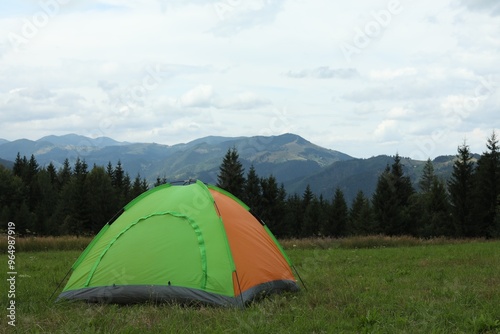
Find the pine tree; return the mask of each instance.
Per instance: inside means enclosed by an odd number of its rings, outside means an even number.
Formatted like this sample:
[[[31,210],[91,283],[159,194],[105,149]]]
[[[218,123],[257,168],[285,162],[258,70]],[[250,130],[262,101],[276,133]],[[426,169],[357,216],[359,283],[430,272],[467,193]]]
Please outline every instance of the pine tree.
[[[262,191],[259,178],[253,165],[252,164],[247,174],[246,182],[244,188],[244,195],[243,199],[246,204],[255,212],[260,213],[262,210]]]
[[[434,167],[432,162],[429,158],[424,166],[422,175],[420,180],[419,183],[420,190],[425,193],[429,192],[430,191],[436,177],[434,173]]]
[[[406,210],[408,206],[410,198],[414,191],[409,177],[404,175],[400,157],[397,153],[390,169],[388,165],[385,170],[380,176],[378,180],[376,190],[373,196],[373,204],[375,216],[379,225],[384,233],[388,235],[400,235],[409,233],[412,228],[411,221],[408,216]]]
[[[300,236],[307,237],[315,235],[319,235],[322,227],[319,220],[321,215],[319,214],[320,208],[320,204],[318,198],[314,194],[311,189],[310,185],[308,184],[305,189],[302,196],[301,211],[300,215],[302,216],[300,220],[301,222],[301,227]]]
[[[141,179],[141,177],[139,173],[138,173],[134,180],[131,191],[131,197],[134,198],[135,198],[143,193],[148,190],[147,182],[145,179]]]
[[[464,141],[463,145],[458,147],[458,152],[453,167],[452,175],[448,183],[448,191],[450,195],[451,209],[454,224],[455,236],[458,237],[473,237],[475,233],[473,225],[472,226],[473,221],[471,213],[473,201],[472,193],[473,187],[473,178],[474,166],[468,145]]]
[[[453,222],[449,219],[450,215],[450,207],[449,200],[445,184],[443,181],[436,178],[433,182],[430,192],[430,197],[428,210],[431,214],[430,223],[432,230],[432,236],[453,236]]]
[[[109,221],[118,210],[118,205],[111,179],[103,167],[94,166],[87,176],[85,181],[86,185],[87,193],[85,197],[89,204],[89,216],[91,217],[90,224],[86,227],[86,232],[94,234],[99,232],[108,220]]]
[[[88,199],[88,192],[95,189],[88,189],[88,184],[85,182],[88,174],[88,166],[84,159],[82,161],[78,156],[73,169],[74,171],[71,182],[71,202],[73,206],[73,212],[72,216],[74,219],[75,226],[72,227],[77,231],[78,234],[89,233],[90,231],[90,226],[92,219],[92,215]]]
[[[50,162],[46,169],[49,176],[50,183],[55,187],[57,187],[58,180],[57,171],[53,163],[51,162]]]
[[[261,206],[261,210],[258,214],[275,235],[280,237],[286,234],[285,228],[283,224],[283,218],[285,210],[285,204],[282,200],[281,194],[276,179],[272,174],[267,178],[262,178],[260,182],[260,188],[262,189]]]
[[[365,197],[364,193],[360,190],[357,194],[352,203],[349,212],[347,235],[363,235],[378,234],[381,232],[376,225],[374,219],[372,210],[369,199]]]
[[[23,180],[25,186],[28,190],[28,198],[27,202],[30,212],[34,212],[36,207],[41,199],[40,196],[40,191],[38,183],[37,185],[37,180],[38,174],[40,170],[39,165],[34,155],[31,155],[30,159],[27,166]],[[31,228],[34,229],[34,227]]]
[[[38,174],[36,180],[36,186],[39,191],[40,196],[35,208],[34,213],[36,214],[37,220],[36,224],[33,229],[34,233],[41,235],[53,234],[58,231],[51,225],[54,225],[51,219],[55,207],[56,207],[58,199],[57,180],[57,175],[54,166],[50,169],[42,169]]]
[[[58,172],[58,189],[60,192],[62,188],[70,181],[72,174],[72,170],[68,159],[66,158],[63,163],[63,165]]]
[[[119,195],[121,195],[123,190],[124,184],[124,179],[125,173],[123,169],[122,164],[120,160],[118,160],[116,167],[113,169],[112,174],[112,184]]]
[[[307,185],[302,197],[302,202],[304,210],[308,207],[311,201],[313,200],[314,196],[314,195],[309,184]]]
[[[156,187],[167,183],[167,178],[165,177],[161,177],[160,179],[159,175],[156,179],[155,184],[154,182],[153,187]]]
[[[474,181],[474,203],[473,216],[476,221],[475,232],[476,236],[490,237],[494,234],[496,229],[496,215],[497,199],[500,194],[500,149],[498,145],[498,141],[495,131],[488,139],[486,144],[488,151],[483,153],[477,162],[477,166],[475,170]]]
[[[21,157],[19,152],[18,151],[13,167],[13,174],[23,179],[26,172],[28,164],[26,157],[25,155],[22,159]]]
[[[20,177],[14,174],[14,172],[0,165],[0,209],[2,213],[0,220],[0,230],[7,230],[7,222],[12,221],[15,213],[19,211],[22,204],[24,203],[26,195],[26,190]],[[16,221],[16,227],[18,223],[22,224],[25,223]],[[21,229],[18,230],[21,234]]]
[[[108,161],[108,163],[106,167],[106,172],[108,176],[112,179],[113,179],[114,169],[112,164],[111,161]]]
[[[124,205],[132,200],[133,198],[131,195],[131,179],[129,174],[127,173],[126,172],[124,178],[123,182],[122,193],[121,195],[124,200],[123,206]]]
[[[228,149],[228,150],[219,169],[219,173],[217,177],[217,186],[231,193],[235,196],[239,198],[243,198],[243,191],[245,182],[244,173],[244,169],[239,159],[239,155],[236,148],[235,147]]]
[[[301,236],[304,237],[319,236],[321,231],[320,232],[321,223],[320,225],[321,215],[321,206],[320,202],[316,196],[313,196],[310,200],[307,206],[303,206],[305,207],[303,218],[302,232]]]
[[[293,237],[297,238],[301,236],[302,229],[303,223],[303,216],[304,214],[302,206],[302,201],[299,195],[295,193],[287,198],[285,206],[285,212],[283,220],[285,228],[284,227],[286,237]]]
[[[344,194],[340,188],[336,188],[330,212],[329,219],[328,229],[325,234],[325,235],[329,236],[340,237],[347,235],[348,208],[345,199]]]

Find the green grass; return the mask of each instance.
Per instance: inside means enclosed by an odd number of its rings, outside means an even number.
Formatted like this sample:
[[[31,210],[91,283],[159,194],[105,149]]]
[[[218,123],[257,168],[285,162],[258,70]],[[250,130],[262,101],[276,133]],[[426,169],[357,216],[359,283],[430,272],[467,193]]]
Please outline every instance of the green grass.
[[[49,297],[81,251],[16,252],[16,297],[17,333],[45,333],[500,333],[500,242],[475,241],[466,243],[422,243],[418,245],[391,247],[377,245],[373,248],[340,247],[337,243],[323,243],[319,246],[284,242],[288,252],[308,288],[296,294],[277,295],[255,303],[243,310],[211,307],[185,307],[177,305],[137,305],[125,306],[76,303],[54,303]],[[8,287],[3,279],[1,284],[2,318],[0,333],[10,329],[5,323]],[[7,255],[2,253],[0,262],[7,272]]]

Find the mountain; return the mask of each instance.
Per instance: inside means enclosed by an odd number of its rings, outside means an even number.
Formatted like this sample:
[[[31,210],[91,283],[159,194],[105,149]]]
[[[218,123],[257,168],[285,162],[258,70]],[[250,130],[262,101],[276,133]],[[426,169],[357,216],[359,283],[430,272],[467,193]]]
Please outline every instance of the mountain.
[[[11,169],[13,167],[14,163],[14,162],[7,160],[1,159],[0,157],[0,165],[4,166],[6,168]]]
[[[245,170],[249,169],[251,165],[255,167],[257,174],[262,176],[275,175],[280,182],[284,182],[317,172],[326,166],[336,161],[352,159],[349,155],[340,152],[323,148],[313,144],[299,136],[291,134],[286,134],[278,136],[264,137],[265,136],[231,138],[215,137],[209,137],[196,140],[187,144],[174,145],[168,149],[172,154],[168,156],[158,165],[152,169],[152,173],[160,177],[164,176],[173,179],[200,178],[207,182],[216,183],[218,170],[224,156],[229,148],[236,147]]]
[[[232,137],[210,136],[171,146],[152,143],[135,143],[119,142],[107,137],[92,138],[72,134],[63,136],[47,136],[35,141],[24,139],[0,143],[0,164],[11,166],[18,152],[23,156],[29,157],[34,154],[40,166],[45,166],[51,162],[59,168],[67,157],[72,166],[77,158],[84,159],[90,168],[94,164],[104,166],[111,162],[114,166],[119,161],[133,179],[138,173],[152,184],[158,177],[173,181],[197,178],[208,183],[216,183],[220,165],[229,148],[236,147],[246,172],[253,164],[258,175],[262,177],[274,175],[279,183],[283,183],[289,194],[297,193],[302,194],[308,184],[316,195],[322,194],[326,199],[331,199],[337,187],[343,190],[347,202],[350,203],[360,189],[369,197],[374,193],[379,176],[385,168],[393,163],[393,157],[385,155],[364,159],[354,158],[344,153],[318,146],[295,134],[285,134],[277,136]],[[405,172],[413,182],[416,190],[425,162],[401,157]],[[435,174],[446,180],[450,176],[455,156],[440,156],[433,160]],[[474,154],[474,159],[480,157]]]
[[[119,142],[115,140],[108,137],[104,137],[90,138],[84,136],[73,134],[66,134],[68,135],[59,136],[51,135],[40,138],[37,142],[48,142],[57,146],[83,147],[96,147],[101,148],[109,146],[113,146],[126,145],[131,144],[127,142]]]
[[[354,159],[335,162],[323,169],[319,172],[301,179],[293,180],[287,188],[288,191],[302,193],[308,184],[314,193],[318,195],[322,194],[326,198],[332,198],[337,187],[343,191],[346,201],[350,204],[355,197],[358,191],[362,190],[367,197],[371,197],[375,191],[379,176],[383,172],[387,165],[391,166],[394,161],[394,156],[381,155],[365,159]],[[418,183],[421,177],[426,161],[415,160],[405,157],[400,157],[405,175],[409,176],[415,190],[419,189]],[[435,175],[439,178],[445,181],[450,178],[456,157],[451,155],[437,157],[432,161]],[[480,156],[477,154],[473,154],[473,160],[477,160]]]
[[[125,170],[134,178],[138,173],[152,183],[158,177],[166,177],[169,181],[199,178],[206,182],[215,183],[219,167],[225,154],[229,148],[236,147],[240,155],[240,159],[246,170],[253,164],[258,174],[262,176],[275,175],[280,182],[285,182],[315,173],[334,162],[352,159],[349,155],[336,151],[323,148],[312,143],[297,135],[285,134],[277,136],[233,137],[221,137],[213,136],[202,138],[186,143],[169,146],[152,143],[123,143],[104,137],[93,139],[72,134],[63,136],[47,136],[35,141],[22,139],[0,144],[0,158],[14,161],[18,152],[23,156],[35,155],[40,167],[52,163],[59,168],[67,157],[72,165],[77,158],[84,159],[88,165],[105,165],[109,162],[115,164],[120,160]]]
[[[8,140],[0,138],[0,145],[4,144],[5,143],[10,142]]]

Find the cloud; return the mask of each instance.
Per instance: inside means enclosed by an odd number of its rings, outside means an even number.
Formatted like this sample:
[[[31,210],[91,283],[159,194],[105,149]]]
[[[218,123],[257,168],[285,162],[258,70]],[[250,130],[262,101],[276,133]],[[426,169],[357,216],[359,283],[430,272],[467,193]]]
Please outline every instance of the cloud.
[[[406,67],[404,68],[392,69],[376,70],[372,70],[369,75],[372,79],[379,80],[388,80],[403,76],[413,76],[417,74],[418,74],[418,70],[416,68],[410,67]]]
[[[460,3],[464,6],[466,6],[469,10],[474,11],[488,12],[490,16],[496,16],[500,15],[500,3],[496,0],[460,0]]]
[[[200,108],[207,108],[211,107],[214,97],[214,88],[210,85],[200,85],[185,93],[180,97],[179,102],[182,107],[186,107],[191,108],[195,107]]]
[[[487,133],[493,128],[499,128],[500,78],[497,1],[473,0],[442,0],[430,6],[428,2],[412,2],[388,23],[381,17],[390,2],[363,0],[356,2],[273,0],[93,0],[61,6],[57,14],[30,36],[24,48],[13,50],[8,33],[22,34],[29,31],[25,26],[38,12],[43,14],[41,4],[46,2],[14,2],[0,6],[0,57],[0,87],[0,134],[9,140],[47,135],[53,132],[97,133],[118,139],[171,144],[210,134],[231,136],[280,133],[284,131],[294,131],[315,143],[359,157],[414,150],[416,139],[447,128],[451,137],[437,144],[433,153],[453,154],[461,139],[475,128]],[[336,45],[345,40],[360,49],[349,65]],[[368,45],[360,46],[361,38],[374,24],[382,27],[380,36],[370,36]],[[459,116],[455,122],[450,112]],[[286,115],[274,110],[287,110]]]
[[[401,139],[400,127],[400,123],[398,121],[391,119],[387,119],[379,123],[374,131],[374,136],[375,134],[376,139],[382,142],[392,142],[397,141]]]
[[[27,88],[19,90],[18,89],[17,93],[19,96],[26,97],[35,100],[44,100],[49,99],[55,96],[55,93],[47,89],[43,88]]]
[[[211,30],[216,36],[230,36],[245,30],[252,28],[256,26],[269,24],[273,22],[278,14],[283,8],[285,0],[248,0],[242,1],[222,0],[213,3],[213,9],[219,20],[218,24]]]
[[[344,68],[334,69],[327,66],[323,66],[313,69],[307,69],[299,71],[289,71],[285,74],[289,77],[294,78],[307,78],[326,79],[330,79],[334,78],[339,79],[349,79],[355,77],[359,75],[356,69],[352,68]]]
[[[227,99],[219,102],[218,105],[219,108],[231,109],[244,110],[254,109],[272,104],[269,99],[259,97],[258,95],[252,92],[242,92],[233,97]]]
[[[98,82],[98,86],[104,91],[106,92],[111,91],[118,87],[119,86],[118,83],[105,80],[99,80]]]

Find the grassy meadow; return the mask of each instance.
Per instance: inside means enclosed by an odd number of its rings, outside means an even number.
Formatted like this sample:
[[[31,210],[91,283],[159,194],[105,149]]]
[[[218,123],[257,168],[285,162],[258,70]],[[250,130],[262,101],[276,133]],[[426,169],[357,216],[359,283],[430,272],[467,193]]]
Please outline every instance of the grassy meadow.
[[[365,237],[339,240],[327,239],[286,240],[282,242],[308,289],[295,294],[277,295],[254,303],[244,309],[170,305],[135,305],[125,306],[62,302],[56,303],[50,297],[85,245],[80,245],[78,240],[71,243],[60,240],[32,240],[21,246],[24,241],[18,240],[19,248],[16,253],[16,329],[6,324],[8,287],[4,278],[1,283],[2,319],[0,332],[38,333],[500,333],[500,241],[473,240],[468,242],[439,239],[426,241],[410,238]],[[5,239],[1,239],[1,256],[4,276],[8,271]],[[42,241],[43,246],[32,246]]]

